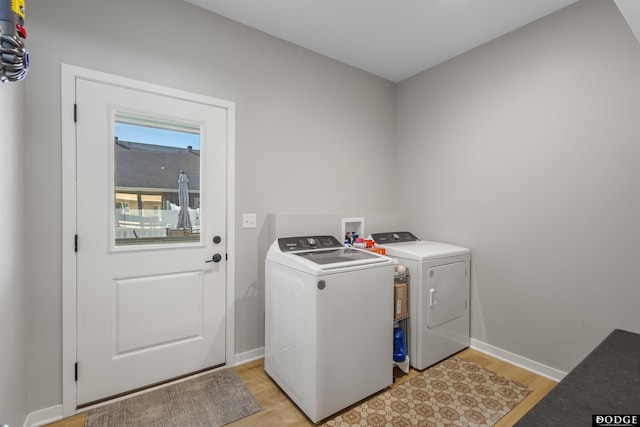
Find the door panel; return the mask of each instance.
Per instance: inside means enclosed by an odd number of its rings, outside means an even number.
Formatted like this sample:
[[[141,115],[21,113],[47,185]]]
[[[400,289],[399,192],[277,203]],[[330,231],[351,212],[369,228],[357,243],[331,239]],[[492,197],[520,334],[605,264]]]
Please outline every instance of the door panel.
[[[114,321],[115,339],[115,357],[120,357],[143,351],[152,351],[161,347],[180,343],[189,340],[202,339],[203,275],[199,272],[182,273],[114,280],[113,284],[115,293]],[[140,316],[140,312],[145,313],[144,317]]]
[[[428,304],[427,313],[427,327],[432,328],[457,318],[463,316],[467,309],[468,290],[467,281],[467,271],[465,262],[458,262],[429,268],[425,272],[427,279],[427,300]]]
[[[226,108],[99,82],[77,79],[76,100],[78,106],[77,137],[77,353],[78,365],[77,402],[79,406],[196,371],[225,363],[225,325],[226,181]],[[142,126],[148,136],[153,129],[182,133],[165,142],[158,136],[138,141],[122,139],[120,125]],[[196,134],[198,145],[179,146],[184,133]],[[185,199],[179,195],[182,175],[189,180]],[[222,253],[222,261],[206,263],[215,253]],[[219,243],[212,242],[215,235],[223,237]]]

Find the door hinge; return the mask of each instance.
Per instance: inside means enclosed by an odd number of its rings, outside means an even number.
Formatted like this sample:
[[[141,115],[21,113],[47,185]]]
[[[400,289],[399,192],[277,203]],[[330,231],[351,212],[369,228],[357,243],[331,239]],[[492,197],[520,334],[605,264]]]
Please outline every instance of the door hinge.
[[[226,252],[225,257],[225,261],[228,261],[228,255]]]
[[[74,366],[74,378],[77,383],[78,380],[78,363],[76,362]]]
[[[74,123],[77,123],[77,104],[74,103],[73,110]]]
[[[74,252],[78,252],[78,236],[77,233],[74,237]]]

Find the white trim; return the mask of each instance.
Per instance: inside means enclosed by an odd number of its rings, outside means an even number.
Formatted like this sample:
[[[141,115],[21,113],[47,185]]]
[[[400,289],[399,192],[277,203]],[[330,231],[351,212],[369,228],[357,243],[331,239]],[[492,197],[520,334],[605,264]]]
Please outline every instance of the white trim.
[[[62,416],[67,417],[76,413],[76,384],[74,378],[74,369],[77,345],[76,336],[76,258],[73,241],[76,233],[76,169],[76,130],[74,121],[75,83],[77,78],[123,86],[185,99],[226,108],[227,112],[227,191],[226,231],[228,260],[226,270],[225,359],[228,366],[235,362],[235,312],[234,308],[235,296],[235,264],[233,255],[235,254],[235,103],[233,102],[130,79],[66,64],[61,64],[61,133],[62,157],[62,336]]]
[[[250,362],[264,357],[264,347],[260,347],[246,352],[235,355],[235,366],[241,365]]]
[[[235,257],[235,157],[235,103],[229,102],[227,108],[227,171],[227,177],[226,190],[227,202],[226,228],[227,243],[226,247],[227,251],[226,279],[227,283],[226,290],[226,317],[225,321],[226,355],[225,360],[229,366],[235,358]]]
[[[62,405],[57,405],[51,407],[32,412],[27,416],[24,423],[24,427],[37,427],[46,425],[59,420],[63,418],[62,411],[63,413],[63,409]]]
[[[62,63],[61,74],[61,125],[62,173],[62,246],[61,250],[62,258],[62,400],[63,416],[67,417],[73,415],[76,409],[76,385],[74,379],[74,367],[76,360],[76,260],[73,241],[76,231],[76,135],[74,119],[75,89],[76,73],[81,72]]]
[[[532,372],[557,382],[563,379],[567,374],[567,373],[510,352],[472,338],[470,341],[470,347],[474,349],[487,354],[491,356]]]

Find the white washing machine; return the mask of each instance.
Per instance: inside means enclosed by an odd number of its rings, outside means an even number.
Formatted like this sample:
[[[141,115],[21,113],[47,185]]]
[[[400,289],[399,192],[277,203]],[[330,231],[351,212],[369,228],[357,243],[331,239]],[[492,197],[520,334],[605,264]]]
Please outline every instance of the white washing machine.
[[[346,247],[333,236],[306,236],[277,239],[269,248],[265,262],[265,371],[306,415],[315,423],[389,386],[393,381],[392,353],[393,349],[393,286],[394,264],[392,259],[366,251]]]
[[[444,243],[420,240],[410,232],[386,232],[371,235],[377,246],[385,248],[387,256],[395,258],[409,269],[410,277],[409,289],[408,350],[411,366],[417,369],[422,370],[469,346],[470,340],[470,319],[469,312],[470,290],[470,249]]]

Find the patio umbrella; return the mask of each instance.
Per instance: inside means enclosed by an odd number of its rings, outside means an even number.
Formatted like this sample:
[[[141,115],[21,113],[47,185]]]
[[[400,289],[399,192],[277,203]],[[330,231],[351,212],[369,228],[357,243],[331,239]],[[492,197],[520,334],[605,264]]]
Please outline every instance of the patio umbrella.
[[[188,211],[189,205],[188,180],[187,176],[181,171],[179,176],[178,185],[178,198],[179,202],[180,210],[178,217],[176,228],[181,229],[192,229],[192,226]]]

